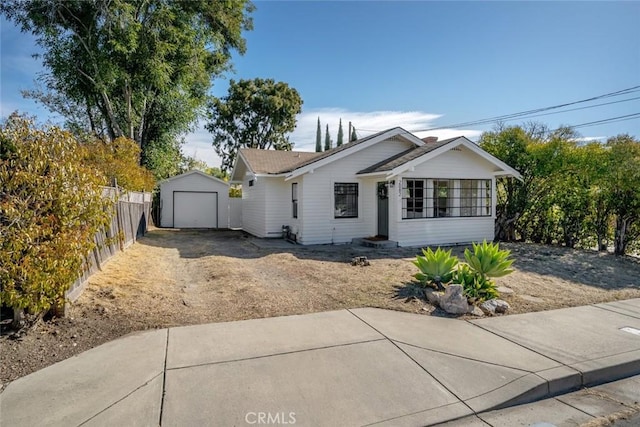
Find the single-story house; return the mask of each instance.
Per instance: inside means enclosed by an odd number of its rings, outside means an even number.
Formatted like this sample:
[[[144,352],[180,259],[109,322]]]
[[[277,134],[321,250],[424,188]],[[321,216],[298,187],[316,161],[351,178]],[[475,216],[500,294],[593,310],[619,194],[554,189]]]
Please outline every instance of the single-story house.
[[[165,180],[160,183],[160,226],[176,228],[227,228],[229,223],[228,217],[229,207],[229,183],[197,170],[193,170],[188,172]]]
[[[322,153],[244,149],[240,149],[230,182],[242,183],[243,193],[242,209],[244,230],[258,237],[280,237],[284,226],[288,227],[293,238],[301,244],[329,244],[350,242],[354,239],[376,236],[395,242],[401,246],[413,246],[467,243],[472,241],[493,240],[496,209],[496,177],[521,177],[518,172],[463,136],[439,141],[433,137],[421,139],[399,126],[343,145]]]

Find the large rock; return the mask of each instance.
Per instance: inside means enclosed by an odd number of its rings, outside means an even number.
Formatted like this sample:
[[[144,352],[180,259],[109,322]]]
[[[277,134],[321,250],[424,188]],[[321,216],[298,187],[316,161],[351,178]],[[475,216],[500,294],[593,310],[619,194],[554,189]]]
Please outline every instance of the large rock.
[[[448,313],[453,314],[466,314],[469,310],[469,305],[466,297],[463,293],[463,285],[453,284],[447,287],[444,295],[440,299],[440,307]]]
[[[510,306],[507,302],[499,299],[491,299],[493,300],[488,300],[484,302],[480,305],[480,309],[487,314],[502,314],[507,312]]]
[[[429,302],[431,304],[435,306],[440,306],[440,300],[444,294],[444,292],[438,291],[434,289],[430,288],[426,288],[424,291],[425,296]]]

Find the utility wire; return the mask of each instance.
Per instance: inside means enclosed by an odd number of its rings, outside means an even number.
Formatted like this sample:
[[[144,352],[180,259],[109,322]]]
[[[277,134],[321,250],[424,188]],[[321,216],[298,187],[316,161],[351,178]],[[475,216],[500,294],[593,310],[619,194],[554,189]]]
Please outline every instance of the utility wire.
[[[636,119],[640,118],[640,112],[637,113],[605,119],[600,120],[596,121],[588,122],[576,125],[570,126],[568,127],[575,128],[586,127],[600,124],[617,122],[629,120]]]
[[[470,126],[489,123],[499,121],[503,121],[514,118],[524,118],[521,116],[526,116],[537,113],[565,107],[578,104],[611,97],[625,95],[640,91],[640,85],[617,91],[577,101],[529,110],[520,112],[467,122],[421,130],[417,131],[426,131],[443,129],[448,128],[456,128],[466,126]]]
[[[529,110],[521,112],[472,121],[455,124],[424,129],[416,129],[411,132],[421,132],[444,129],[453,129],[461,127],[478,125],[491,123],[499,121],[509,121],[536,117],[573,111],[624,102],[640,99],[640,97],[631,98],[588,106],[541,114],[534,114],[536,113],[592,101],[599,99],[607,98],[624,95],[640,91],[640,85],[608,93],[585,99],[557,105]],[[358,129],[359,131],[372,132],[379,132],[379,130],[363,129]]]

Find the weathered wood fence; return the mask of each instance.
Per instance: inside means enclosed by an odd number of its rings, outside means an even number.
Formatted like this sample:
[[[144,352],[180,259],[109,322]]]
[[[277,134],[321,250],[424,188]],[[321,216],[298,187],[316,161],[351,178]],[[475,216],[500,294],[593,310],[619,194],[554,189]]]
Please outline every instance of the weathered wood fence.
[[[79,297],[92,274],[101,269],[105,262],[119,251],[123,250],[135,242],[139,236],[145,235],[151,215],[152,194],[140,192],[127,192],[111,187],[104,187],[103,196],[115,201],[115,214],[112,218],[110,225],[99,232],[94,237],[96,245],[95,249],[86,257],[81,276],[76,281],[67,292],[66,297],[69,301],[74,301]]]

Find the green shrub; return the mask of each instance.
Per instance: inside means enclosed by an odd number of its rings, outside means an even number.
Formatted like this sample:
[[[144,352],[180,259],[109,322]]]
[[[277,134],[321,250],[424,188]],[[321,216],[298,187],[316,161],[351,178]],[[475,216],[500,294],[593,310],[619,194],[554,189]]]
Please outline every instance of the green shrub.
[[[484,240],[482,244],[473,243],[473,251],[467,248],[464,252],[466,263],[460,263],[456,256],[451,255],[451,250],[446,251],[438,247],[435,252],[428,248],[423,250],[423,256],[418,255],[413,263],[421,270],[413,276],[424,285],[434,286],[441,290],[445,289],[443,285],[451,283],[463,285],[464,294],[472,301],[479,302],[499,297],[496,284],[491,278],[504,276],[514,271],[510,268],[514,260],[509,259],[510,251],[506,250],[500,250],[497,243],[488,243]]]
[[[0,129],[0,304],[16,309],[26,309],[33,314],[45,311],[64,300],[65,293],[73,282],[79,277],[84,256],[94,247],[94,235],[109,218],[109,200],[103,198],[101,185],[104,178],[99,172],[81,163],[86,157],[85,148],[78,144],[71,134],[54,127],[42,130],[34,128],[30,121],[13,116]]]
[[[451,250],[446,251],[438,247],[434,253],[430,248],[422,250],[424,256],[418,255],[413,263],[421,271],[413,276],[424,285],[434,285],[440,290],[444,289],[443,284],[451,282],[455,271],[455,268],[458,263],[457,257],[451,255]]]
[[[483,278],[490,277],[501,277],[509,274],[514,271],[510,268],[514,260],[508,258],[511,252],[507,250],[500,250],[498,243],[489,243],[485,240],[482,244],[473,243],[473,253],[467,248],[464,253],[465,259],[470,267]]]
[[[486,300],[498,298],[499,294],[495,283],[491,280],[482,276],[470,268],[468,264],[464,263],[460,263],[454,275],[452,282],[463,286],[463,291],[466,297],[470,299],[473,302],[482,302]]]

